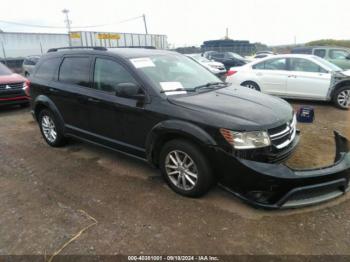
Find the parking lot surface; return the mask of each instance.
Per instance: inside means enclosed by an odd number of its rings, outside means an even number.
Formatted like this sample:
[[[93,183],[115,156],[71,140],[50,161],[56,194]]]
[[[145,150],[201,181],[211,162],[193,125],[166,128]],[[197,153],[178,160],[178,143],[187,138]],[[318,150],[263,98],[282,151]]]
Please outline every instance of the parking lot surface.
[[[44,141],[28,109],[10,108],[2,108],[0,112],[0,254],[53,254],[80,231],[86,229],[82,234],[64,248],[59,254],[245,254],[350,254],[350,194],[321,205],[296,210],[268,211],[251,208],[220,188],[215,188],[207,195],[199,199],[191,199],[179,196],[170,190],[163,181],[158,171],[149,167],[147,163],[98,147],[72,140],[68,146],[58,149],[49,147]],[[337,129],[350,138],[350,112],[339,110],[327,104],[314,104],[316,116],[315,124],[298,124],[303,133],[299,148],[288,164],[294,167],[320,167],[332,163],[335,152],[334,148],[333,129]],[[295,109],[304,102],[294,102]]]

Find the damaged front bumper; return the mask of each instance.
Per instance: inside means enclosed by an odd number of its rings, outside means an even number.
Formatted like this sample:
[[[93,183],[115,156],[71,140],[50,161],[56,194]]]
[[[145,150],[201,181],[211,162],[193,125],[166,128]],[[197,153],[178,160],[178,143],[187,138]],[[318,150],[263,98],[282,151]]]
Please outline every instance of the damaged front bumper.
[[[350,159],[349,144],[348,140],[337,132],[334,132],[336,145],[336,155],[334,164],[328,167],[302,170],[293,169],[282,164],[275,164],[259,162],[232,157],[225,153],[225,156],[221,153],[220,162],[225,168],[220,179],[220,185],[242,199],[257,207],[273,209],[286,208],[295,208],[314,204],[326,201],[342,195],[346,193],[349,187],[350,165]],[[234,169],[229,169],[235,173],[228,174],[227,172],[229,164],[234,165]]]

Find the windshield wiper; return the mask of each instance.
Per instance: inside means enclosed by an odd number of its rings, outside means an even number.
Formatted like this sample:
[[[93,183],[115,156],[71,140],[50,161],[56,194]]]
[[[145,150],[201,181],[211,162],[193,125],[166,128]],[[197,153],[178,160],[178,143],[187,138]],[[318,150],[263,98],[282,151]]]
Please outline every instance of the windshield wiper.
[[[197,86],[192,90],[196,91],[200,89],[206,89],[210,88],[211,89],[215,89],[215,86],[226,87],[232,84],[225,82],[210,82],[208,83],[203,85]]]

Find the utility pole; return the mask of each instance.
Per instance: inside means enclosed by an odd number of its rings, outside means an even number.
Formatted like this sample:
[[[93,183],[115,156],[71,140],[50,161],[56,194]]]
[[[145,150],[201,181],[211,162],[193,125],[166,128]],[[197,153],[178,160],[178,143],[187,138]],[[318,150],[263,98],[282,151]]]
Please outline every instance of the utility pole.
[[[146,20],[146,17],[144,13],[142,16],[143,18],[145,30],[146,36],[148,33]]]
[[[70,22],[69,17],[68,15],[69,11],[68,9],[64,9],[63,8],[62,13],[64,13],[66,17],[66,20],[65,21],[68,33],[69,41],[69,46],[72,46],[71,39],[71,35],[70,37],[71,31],[71,20]]]
[[[225,38],[226,40],[229,39],[229,30],[230,29],[226,28],[226,33]]]

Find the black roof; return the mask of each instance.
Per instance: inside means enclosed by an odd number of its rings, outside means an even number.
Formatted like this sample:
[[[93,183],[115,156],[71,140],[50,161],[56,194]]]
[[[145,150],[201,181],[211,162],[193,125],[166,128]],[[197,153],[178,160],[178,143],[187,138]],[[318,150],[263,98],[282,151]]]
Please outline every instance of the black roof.
[[[122,58],[127,59],[134,58],[151,56],[169,54],[179,54],[176,52],[171,51],[154,49],[138,48],[107,48],[109,49],[103,48],[94,48],[82,47],[80,48],[61,48],[53,49],[44,56],[47,57],[53,57],[65,55],[70,54],[104,54],[115,55]]]

